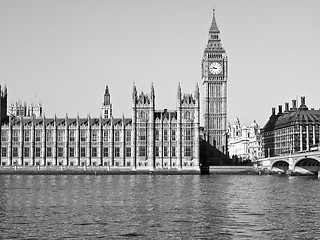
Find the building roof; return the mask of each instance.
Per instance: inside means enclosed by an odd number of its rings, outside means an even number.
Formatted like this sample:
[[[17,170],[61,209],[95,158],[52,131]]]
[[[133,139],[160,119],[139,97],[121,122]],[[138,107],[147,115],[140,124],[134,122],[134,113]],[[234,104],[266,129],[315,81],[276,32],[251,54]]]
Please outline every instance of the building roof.
[[[209,32],[210,33],[220,33],[220,32],[217,25],[215,15],[215,9],[213,9],[213,16],[211,26]]]
[[[221,43],[220,32],[220,31],[217,25],[215,17],[215,11],[213,8],[213,16],[211,25],[209,31],[209,37],[208,42],[206,47],[205,52],[223,53],[225,53],[225,51]]]
[[[274,108],[272,114],[269,119],[269,120],[264,127],[262,131],[266,132],[291,126],[298,124],[313,124],[320,125],[320,110],[317,110],[313,109],[309,110],[307,106],[305,105],[304,98],[302,98],[302,103],[298,109],[294,107],[289,110],[287,108],[283,113],[282,110],[282,106],[279,106],[279,110],[278,114],[275,114]]]
[[[66,124],[69,126],[77,126],[77,122],[81,126],[88,126],[88,123],[90,123],[90,126],[99,126],[100,124],[100,120],[103,126],[110,125],[120,125],[124,124],[125,125],[129,125],[133,122],[131,118],[111,118],[113,119],[107,118],[54,118],[19,118],[21,117],[15,118],[16,117],[12,118],[11,117],[11,122],[12,126],[18,126],[22,123],[25,127],[26,126],[34,124],[36,126],[42,126],[44,122],[46,126],[54,126],[55,123],[58,126],[66,126]],[[9,120],[2,122],[2,125],[7,125],[9,124]]]

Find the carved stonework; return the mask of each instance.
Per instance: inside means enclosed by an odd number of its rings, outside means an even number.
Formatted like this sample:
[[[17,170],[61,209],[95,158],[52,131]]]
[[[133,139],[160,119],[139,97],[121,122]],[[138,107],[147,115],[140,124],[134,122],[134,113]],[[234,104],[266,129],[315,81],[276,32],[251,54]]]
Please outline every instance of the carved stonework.
[[[147,111],[140,111],[138,114],[138,119],[142,122],[147,122],[149,118],[149,115]]]

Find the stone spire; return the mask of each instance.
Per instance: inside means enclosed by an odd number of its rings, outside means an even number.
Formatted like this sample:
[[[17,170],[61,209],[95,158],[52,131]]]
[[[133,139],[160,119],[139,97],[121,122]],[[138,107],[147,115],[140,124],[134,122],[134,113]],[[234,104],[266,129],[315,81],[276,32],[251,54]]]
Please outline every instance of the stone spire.
[[[153,81],[151,84],[151,94],[154,94],[154,90]]]
[[[206,47],[205,51],[204,58],[207,57],[206,54],[208,52],[215,52],[224,53],[224,51],[223,47],[221,43],[220,31],[217,25],[215,15],[215,9],[213,9],[213,16],[211,26],[209,30],[207,47]]]
[[[180,82],[178,83],[177,94],[177,107],[181,107],[181,98],[182,94],[181,89]]]
[[[104,96],[104,100],[102,108],[102,112],[101,113],[104,118],[110,118],[112,115],[112,105],[111,103],[109,89],[107,84],[106,86]]]
[[[133,89],[132,93],[133,101],[136,101],[137,94],[136,85],[135,87],[135,82],[133,82]]]
[[[108,85],[106,85],[104,97],[104,101],[103,105],[105,106],[110,104],[110,95]]]
[[[215,33],[220,33],[220,32],[217,25],[215,17],[215,9],[213,9],[213,16],[211,26],[209,32],[210,34]]]
[[[199,88],[198,83],[196,83],[194,96],[196,101],[199,101]]]
[[[4,95],[7,96],[7,87],[5,83],[4,90]]]
[[[155,97],[155,93],[153,83],[152,81],[151,86],[150,97],[153,102],[154,102]]]

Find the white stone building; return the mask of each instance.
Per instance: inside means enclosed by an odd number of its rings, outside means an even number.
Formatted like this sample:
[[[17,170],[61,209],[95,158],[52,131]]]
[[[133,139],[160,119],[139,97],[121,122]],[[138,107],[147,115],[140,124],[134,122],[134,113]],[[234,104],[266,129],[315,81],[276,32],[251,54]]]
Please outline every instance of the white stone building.
[[[251,160],[251,161],[262,157],[262,153],[261,138],[260,129],[259,125],[255,121],[249,126],[241,126],[239,118],[236,118],[232,124],[228,123],[228,144],[229,154],[230,158],[237,158],[243,160],[241,161],[247,160]]]

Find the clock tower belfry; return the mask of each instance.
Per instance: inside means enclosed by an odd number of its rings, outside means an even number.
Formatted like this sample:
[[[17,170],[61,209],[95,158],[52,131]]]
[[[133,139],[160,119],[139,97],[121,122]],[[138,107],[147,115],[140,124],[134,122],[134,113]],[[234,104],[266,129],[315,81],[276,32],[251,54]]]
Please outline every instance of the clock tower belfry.
[[[218,28],[215,17],[215,10],[213,10],[213,16],[211,25],[209,32],[208,42],[203,54],[202,63],[202,79],[204,87],[204,107],[203,111],[204,115],[204,132],[207,143],[206,157],[210,162],[220,160],[220,161],[228,155],[227,144],[227,76],[228,78],[227,69],[227,56],[225,51],[221,44],[220,31]]]

